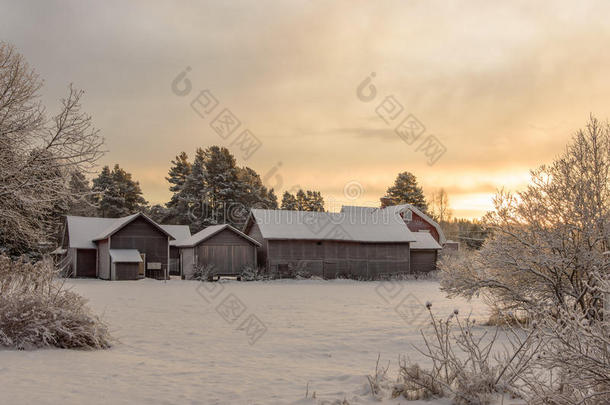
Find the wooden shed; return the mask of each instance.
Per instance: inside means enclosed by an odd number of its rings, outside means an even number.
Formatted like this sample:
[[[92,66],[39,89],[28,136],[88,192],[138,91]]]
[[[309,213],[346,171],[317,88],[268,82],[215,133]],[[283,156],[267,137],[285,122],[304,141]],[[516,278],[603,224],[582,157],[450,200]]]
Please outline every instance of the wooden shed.
[[[260,243],[228,224],[210,226],[186,239],[175,243],[180,250],[181,274],[182,278],[191,279],[196,266],[214,265],[216,275],[239,275],[245,266],[257,268],[257,248],[260,247]]]
[[[67,256],[70,268],[69,275],[76,277],[98,277],[103,279],[114,280],[136,279],[146,277],[150,277],[162,279],[168,277],[170,241],[175,239],[173,235],[151,219],[140,212],[123,218],[106,218],[67,216],[65,229],[61,247],[55,251]]]
[[[438,256],[438,252],[443,249],[428,230],[422,230],[417,232],[413,232],[413,236],[415,237],[416,241],[411,244],[410,252],[411,268],[413,272],[424,273],[436,270],[436,264]]]
[[[257,257],[269,273],[293,275],[298,272],[305,272],[324,278],[346,277],[375,278],[388,274],[410,273],[410,251],[409,246],[415,239],[399,217],[386,215],[380,211],[369,211],[362,215],[351,215],[344,213],[310,212],[282,210],[266,210],[252,209],[243,231],[261,244]]]

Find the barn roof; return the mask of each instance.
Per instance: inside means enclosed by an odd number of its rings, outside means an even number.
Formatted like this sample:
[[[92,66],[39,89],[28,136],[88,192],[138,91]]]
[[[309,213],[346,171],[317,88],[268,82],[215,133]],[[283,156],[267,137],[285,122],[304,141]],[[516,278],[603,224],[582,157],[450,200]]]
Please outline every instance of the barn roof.
[[[103,231],[116,221],[116,218],[81,217],[79,216],[67,216],[66,218],[69,238],[69,248],[76,248],[95,249],[96,247],[93,241],[94,237]]]
[[[435,228],[438,233],[439,237],[439,242],[442,244],[446,242],[446,238],[443,231],[439,224],[415,206],[411,204],[400,204],[402,205],[389,206],[382,209],[391,211],[397,214],[410,210],[423,219]]]
[[[429,232],[421,231],[417,232],[412,232],[416,240],[415,242],[411,243],[410,248],[413,250],[438,250],[442,249],[441,245],[439,244]]]
[[[161,226],[143,214],[140,213],[120,218],[107,218],[91,217],[69,216],[66,217],[69,239],[69,248],[96,249],[95,241],[106,238],[140,216],[144,218],[167,235],[177,239],[172,233],[179,235],[186,230],[175,228],[183,226],[171,226],[165,225]],[[167,229],[164,227],[171,227]]]
[[[209,226],[197,233],[183,240],[177,241],[174,246],[181,247],[191,247],[196,246],[206,240],[210,238],[223,230],[227,229],[235,233],[239,236],[258,246],[261,246],[259,242],[233,227],[227,224],[220,225]]]
[[[416,240],[400,218],[377,210],[369,212],[364,211],[356,213],[338,212],[340,213],[252,209],[248,221],[255,220],[262,234],[265,239],[326,240],[341,240],[363,242],[411,242]]]
[[[176,246],[178,242],[179,242],[188,238],[192,236],[188,225],[159,225],[175,239],[170,242],[170,246]]]
[[[446,243],[446,238],[439,224],[415,206],[411,204],[399,204],[401,205],[388,206],[384,208],[379,208],[360,206],[342,206],[341,211],[342,212],[354,214],[368,213],[373,213],[376,211],[384,211],[398,216],[405,211],[410,210],[434,227],[437,231],[439,235],[439,240],[441,244]]]

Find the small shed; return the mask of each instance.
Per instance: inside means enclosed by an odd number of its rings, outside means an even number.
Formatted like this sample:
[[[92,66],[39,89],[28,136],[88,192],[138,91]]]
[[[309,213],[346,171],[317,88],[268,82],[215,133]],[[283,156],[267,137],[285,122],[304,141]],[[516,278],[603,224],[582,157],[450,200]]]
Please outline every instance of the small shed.
[[[441,245],[437,242],[431,233],[427,231],[421,230],[420,231],[412,233],[416,240],[410,245],[410,252],[411,272],[416,273],[424,273],[436,270],[436,264],[438,256],[438,252],[442,249]]]
[[[111,268],[112,274],[115,274],[115,280],[134,280],[138,278],[139,274],[143,272],[144,263],[140,253],[137,249],[109,249],[109,253],[111,261]]]
[[[181,277],[187,279],[191,278],[196,266],[214,265],[216,274],[229,275],[238,275],[245,266],[257,267],[257,248],[260,247],[260,243],[228,224],[210,226],[186,239],[176,242],[176,246],[180,249]]]

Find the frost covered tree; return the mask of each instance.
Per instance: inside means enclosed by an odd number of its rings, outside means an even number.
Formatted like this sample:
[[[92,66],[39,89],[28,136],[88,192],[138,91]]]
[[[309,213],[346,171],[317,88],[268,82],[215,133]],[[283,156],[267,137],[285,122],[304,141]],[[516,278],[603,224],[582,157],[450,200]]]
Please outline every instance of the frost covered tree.
[[[283,210],[298,210],[298,203],[296,197],[292,194],[287,191],[285,191],[282,197],[281,208]]]
[[[93,193],[89,184],[89,181],[83,173],[79,171],[74,171],[71,175],[69,183],[69,188],[71,197],[68,208],[66,213],[70,215],[83,216],[95,216],[97,209],[95,205]]]
[[[603,302],[603,295],[596,286],[598,280],[608,277],[609,267],[606,253],[610,246],[610,128],[592,116],[585,129],[578,131],[564,153],[550,165],[545,165],[531,172],[531,183],[525,191],[515,194],[500,192],[495,199],[495,210],[484,217],[491,234],[480,250],[460,262],[440,264],[443,271],[442,288],[450,294],[471,297],[476,294],[486,294],[502,311],[523,310],[533,316],[548,311],[577,311],[588,318],[598,318]]]
[[[399,173],[393,185],[387,189],[386,194],[391,200],[393,204],[397,205],[402,204],[411,204],[425,212],[427,211],[428,207],[422,188],[418,184],[416,177],[412,173],[404,171],[406,172]]]
[[[93,190],[96,202],[99,208],[99,215],[113,218],[125,216],[145,210],[148,204],[142,195],[142,191],[138,182],[132,179],[132,175],[116,164],[111,172],[108,166],[104,166],[98,177],[93,180]]]
[[[62,99],[59,111],[54,115],[49,115],[40,100],[41,79],[14,47],[0,42],[0,248],[15,253],[37,250],[40,243],[52,241],[58,221],[58,207],[67,207],[72,197],[69,187],[70,176],[75,171],[90,172],[101,155],[103,140],[93,126],[91,117],[81,110],[82,91],[70,86],[66,97]]]
[[[299,189],[295,196],[286,191],[283,196],[281,209],[289,210],[310,211],[324,212],[324,200],[320,192],[316,191]]]

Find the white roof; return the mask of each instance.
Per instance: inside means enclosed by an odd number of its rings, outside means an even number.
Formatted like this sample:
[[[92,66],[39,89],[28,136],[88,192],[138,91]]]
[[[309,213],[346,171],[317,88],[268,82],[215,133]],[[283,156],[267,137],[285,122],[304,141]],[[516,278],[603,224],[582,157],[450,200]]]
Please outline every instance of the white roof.
[[[415,241],[411,231],[407,228],[401,218],[394,215],[389,215],[381,210],[331,213],[327,212],[314,212],[283,210],[274,210],[252,209],[251,216],[256,220],[263,237],[267,239],[348,240],[362,242],[410,242]]]
[[[136,249],[109,249],[110,256],[113,263],[134,263],[132,262],[138,263],[142,262],[142,257],[141,259],[140,252]]]
[[[113,218],[81,217],[77,216],[67,216],[67,223],[69,239],[69,248],[76,248],[95,249],[96,245],[93,243],[94,237],[102,232],[114,223],[117,219]]]
[[[225,229],[229,229],[245,239],[249,241],[258,246],[260,246],[259,242],[233,227],[227,224],[223,224],[221,225],[217,225],[209,226],[197,233],[193,235],[188,238],[176,242],[175,246],[182,247],[191,247],[195,246],[209,238]]]
[[[175,246],[181,241],[191,237],[191,233],[188,225],[159,225],[175,239],[170,242],[170,246]]]
[[[412,204],[402,204],[400,205],[388,206],[384,208],[379,208],[359,206],[342,206],[341,212],[350,213],[374,212],[378,210],[381,211],[385,211],[399,216],[403,212],[410,210],[423,219],[435,228],[439,235],[439,242],[443,245],[446,241],[445,236],[439,224]]]
[[[399,214],[406,211],[406,210],[410,210],[423,219],[431,225],[437,230],[439,237],[439,241],[442,245],[446,242],[446,238],[439,224],[415,206],[411,204],[400,204],[402,205],[389,206],[382,209],[395,212],[393,213]]]
[[[410,248],[414,250],[422,249],[428,249],[426,250],[434,249],[438,250],[442,249],[441,245],[437,242],[429,232],[424,231],[412,232],[416,240],[415,242],[411,243]]]

